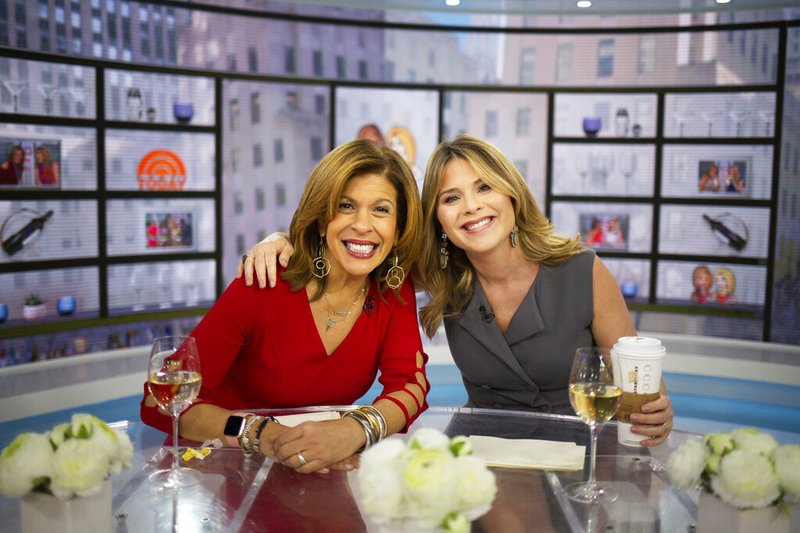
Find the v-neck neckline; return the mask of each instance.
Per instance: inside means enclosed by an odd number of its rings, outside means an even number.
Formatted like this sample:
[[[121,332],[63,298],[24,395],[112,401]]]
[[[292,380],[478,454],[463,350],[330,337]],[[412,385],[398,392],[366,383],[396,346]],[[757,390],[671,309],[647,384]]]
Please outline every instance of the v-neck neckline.
[[[349,341],[353,332],[359,324],[364,313],[363,305],[351,328],[337,346],[329,353],[328,352],[320,330],[317,326],[311,306],[311,302],[306,296],[306,307],[308,315],[307,316],[314,331],[315,331],[319,346],[322,352],[326,354],[326,359],[332,357],[343,345]],[[369,280],[364,300],[366,302],[372,291],[372,280]]]

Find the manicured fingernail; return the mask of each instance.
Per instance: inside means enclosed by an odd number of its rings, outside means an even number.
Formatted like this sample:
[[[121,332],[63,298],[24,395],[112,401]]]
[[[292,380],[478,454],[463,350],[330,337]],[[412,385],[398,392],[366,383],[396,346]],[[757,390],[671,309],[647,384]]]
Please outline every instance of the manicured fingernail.
[[[273,282],[272,280],[270,283],[270,288],[274,288],[275,284],[274,280]]]

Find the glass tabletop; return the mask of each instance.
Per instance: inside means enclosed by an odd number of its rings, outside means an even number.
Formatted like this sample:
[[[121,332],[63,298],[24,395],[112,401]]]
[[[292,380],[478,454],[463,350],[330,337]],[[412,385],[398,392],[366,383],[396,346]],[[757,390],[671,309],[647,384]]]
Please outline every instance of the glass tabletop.
[[[214,449],[204,460],[192,459],[187,465],[203,473],[201,484],[177,491],[161,490],[148,479],[151,472],[169,466],[171,446],[165,446],[166,435],[137,421],[113,424],[127,431],[136,448],[133,467],[113,476],[113,506],[116,532],[165,531],[235,532],[264,531],[379,531],[378,527],[359,511],[359,490],[355,473],[332,472],[326,475],[306,475],[256,454],[246,458],[237,448]],[[580,504],[567,499],[564,486],[584,479],[588,467],[578,471],[550,471],[535,469],[493,468],[499,489],[491,510],[472,525],[472,531],[603,531],[688,531],[694,526],[697,515],[697,493],[681,493],[672,488],[662,466],[671,450],[694,435],[674,430],[668,442],[654,448],[630,448],[617,444],[616,425],[612,421],[601,432],[598,445],[597,478],[614,486],[620,496],[615,502],[592,505]],[[538,439],[573,442],[588,447],[589,429],[577,417],[521,412],[459,408],[429,408],[411,428],[432,427],[451,435],[483,435],[514,439]],[[19,531],[19,508],[16,500],[1,498],[0,515],[5,531]],[[321,407],[290,411],[265,411],[274,415],[319,410],[343,410],[348,407]],[[198,446],[190,441],[181,441],[182,446]]]

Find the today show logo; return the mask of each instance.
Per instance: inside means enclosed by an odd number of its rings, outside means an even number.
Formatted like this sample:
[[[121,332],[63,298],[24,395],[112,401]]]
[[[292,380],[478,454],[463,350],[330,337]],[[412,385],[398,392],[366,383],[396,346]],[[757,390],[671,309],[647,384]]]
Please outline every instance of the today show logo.
[[[150,152],[143,157],[138,165],[137,178],[139,190],[156,191],[183,191],[187,179],[185,165],[179,156],[170,150],[159,149]]]

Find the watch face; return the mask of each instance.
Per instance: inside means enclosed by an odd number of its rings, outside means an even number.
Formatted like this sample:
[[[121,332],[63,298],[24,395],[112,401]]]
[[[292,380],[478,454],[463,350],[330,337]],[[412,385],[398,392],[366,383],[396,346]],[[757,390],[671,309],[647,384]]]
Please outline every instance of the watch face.
[[[235,437],[239,437],[244,426],[245,418],[240,416],[232,415],[228,417],[224,430],[224,435],[229,436]]]

